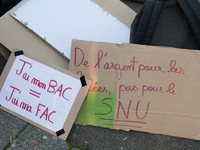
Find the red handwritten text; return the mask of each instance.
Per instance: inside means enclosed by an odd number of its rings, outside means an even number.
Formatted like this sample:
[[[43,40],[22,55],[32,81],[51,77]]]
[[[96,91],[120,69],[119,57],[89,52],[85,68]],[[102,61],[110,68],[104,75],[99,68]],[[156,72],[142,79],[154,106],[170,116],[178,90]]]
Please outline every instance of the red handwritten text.
[[[132,100],[130,100],[128,106],[127,110],[126,108],[125,110],[120,100],[118,103],[118,107],[117,116],[117,120],[119,118],[119,114],[120,108],[121,108],[123,112],[125,117],[127,118],[125,119],[129,119],[129,111],[131,106]],[[146,111],[143,117],[140,117],[138,116],[139,108],[140,101],[138,101],[136,106],[136,110],[135,114],[137,118],[138,119],[142,120],[147,116],[150,104],[149,102],[147,105]],[[127,111],[128,112],[125,111],[126,109]]]
[[[31,113],[33,112],[30,110],[32,110],[32,106],[30,106],[27,104],[23,102],[20,103],[20,108],[21,108]]]
[[[9,97],[9,100],[7,95],[6,97],[6,101],[10,101],[11,99],[11,103],[17,106],[18,106],[23,109],[31,113],[33,112],[31,112],[32,108],[32,107],[27,104],[26,104],[23,102],[20,103],[20,105],[18,105],[19,101],[16,97],[15,99],[13,95],[15,94],[13,93],[17,93],[15,92],[16,90],[18,94],[19,93],[20,95],[22,91],[21,91],[17,88],[13,86],[9,86],[13,89]]]
[[[100,69],[100,62],[103,56],[103,51],[101,49],[98,53],[98,56],[96,65],[94,67],[95,69],[98,65],[98,69]],[[106,51],[105,58],[107,56],[107,52]]]
[[[46,87],[46,84],[41,82],[41,81],[35,78],[34,77],[31,81],[32,84],[36,85],[40,88],[44,89],[45,91]]]
[[[80,69],[77,73],[77,75],[82,76],[83,76],[83,74],[81,70]]]
[[[105,93],[109,93],[110,96],[110,91],[107,90],[106,87],[99,87],[97,86],[98,82],[96,82],[94,86],[92,86],[89,90],[89,92],[96,92]]]
[[[175,87],[175,83],[171,83],[169,86],[168,90],[165,92],[169,92],[170,94],[174,94],[175,95],[176,94],[174,89]]]
[[[176,60],[172,60],[170,63],[170,70],[166,72],[170,72],[180,74],[184,74],[184,70],[180,67],[180,69],[176,68]]]
[[[116,77],[119,81],[122,77],[122,71],[134,71],[135,69],[135,63],[137,63],[137,61],[135,61],[135,57],[134,56],[132,61],[129,61],[133,64],[129,65],[121,65],[117,63],[115,64],[111,62],[109,64],[108,62],[104,64],[104,67],[102,67],[106,70],[114,69],[115,70],[119,70],[119,73],[116,74]]]
[[[103,101],[110,100],[112,100],[112,98],[105,98],[102,100],[102,104],[103,104],[110,108],[110,111],[105,113],[94,113],[97,115],[106,115],[112,112],[112,107],[107,103]]]
[[[55,94],[55,93],[59,92],[59,97],[63,96],[61,97],[64,98],[64,99],[69,101],[70,100],[65,97],[65,93],[67,90],[71,90],[73,88],[69,87],[65,88],[64,90],[63,85],[62,83],[57,89],[56,91],[57,83],[57,81],[55,80],[50,80],[48,90],[47,88],[47,92]]]
[[[7,99],[5,100],[10,101],[12,97],[15,90],[19,91],[19,95],[21,92],[23,91],[21,91],[17,88],[13,86],[9,86],[12,88],[13,88],[13,89],[10,95],[10,96],[9,100],[7,95],[6,98]]]
[[[159,71],[163,73],[165,73],[162,69],[162,67],[158,66],[147,66],[149,65],[146,66],[142,64],[140,64],[138,70],[138,78],[140,78],[141,72],[142,71]]]
[[[130,91],[130,92],[134,91],[138,91],[138,89],[136,85],[133,85],[133,87],[129,86],[121,85],[119,87],[119,100],[121,97],[121,92],[123,92],[128,91],[126,92]]]
[[[141,120],[142,120],[147,116],[149,108],[150,103],[147,104],[146,112],[144,116],[141,118],[138,116],[138,109],[140,102],[139,100],[136,106],[136,117]]]
[[[110,62],[105,62],[105,60],[104,61],[105,63],[102,64],[103,57],[104,59],[108,54],[106,51],[105,54],[103,50],[99,50],[101,51],[98,51],[97,58],[97,62],[94,66],[94,68],[100,69],[104,68],[102,69],[109,70],[113,69],[115,70],[119,70],[119,71],[116,75],[116,77],[119,81],[122,77],[122,71],[134,71],[135,69],[135,64],[138,63],[135,59],[135,57],[134,55],[133,60],[131,60],[129,65],[124,65],[117,63]],[[89,63],[86,59],[85,61],[85,56],[83,50],[77,47],[76,46],[75,50],[74,65],[77,67],[81,65],[85,66],[86,67],[90,67]],[[82,71],[80,70],[76,73],[78,74],[82,74]],[[79,61],[77,60],[78,58],[79,55]]]
[[[148,91],[151,92],[159,92],[163,93],[162,88],[162,87],[155,86],[151,86],[143,85],[142,88],[142,96],[144,96],[144,93]]]
[[[29,70],[32,66],[32,64],[24,60],[20,59],[21,62],[22,60],[23,64],[21,68],[19,73],[19,70],[16,70],[16,74],[19,75],[21,74],[23,70],[27,63],[27,65],[31,65],[29,67]],[[23,79],[29,82],[30,73],[29,75],[26,73],[25,72],[22,76]]]
[[[84,53],[80,48],[76,47],[75,50],[75,54],[74,65],[78,67],[79,66],[82,64],[86,67],[90,67],[90,65],[88,65],[88,61],[86,61],[88,60],[84,61]],[[79,52],[80,56],[82,55],[82,59],[81,60],[77,65],[77,58],[78,52],[77,51],[78,49],[80,53],[81,51],[81,55]]]
[[[42,104],[40,103],[39,103],[37,108],[36,115],[37,116],[38,116],[38,112],[41,111],[40,106],[44,107],[45,108],[46,107],[46,108],[43,112],[40,117],[40,120],[44,115],[45,117],[46,122],[47,120],[53,124],[54,124],[54,122],[50,120],[51,115],[54,113],[56,113],[56,111],[52,111],[51,113],[48,113],[48,106],[47,108],[46,106]]]
[[[14,98],[13,98],[11,102],[13,104],[17,106],[18,106],[18,99]]]

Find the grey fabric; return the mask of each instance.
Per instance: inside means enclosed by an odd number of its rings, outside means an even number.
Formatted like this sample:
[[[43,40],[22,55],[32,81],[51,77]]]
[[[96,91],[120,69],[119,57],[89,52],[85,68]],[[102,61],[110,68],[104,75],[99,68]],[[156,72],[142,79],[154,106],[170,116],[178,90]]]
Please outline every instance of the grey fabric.
[[[191,27],[194,34],[195,35],[198,42],[200,45],[200,6],[199,6],[197,1],[195,0],[176,0],[179,5],[181,8]]]
[[[133,37],[133,41],[130,41],[137,44],[147,44],[149,45],[152,39],[153,35],[153,34],[155,31],[156,25],[159,18],[160,12],[162,8],[164,1],[150,0],[148,0],[145,4],[141,19],[135,36]]]
[[[150,45],[159,46],[167,46],[179,48],[192,49],[200,49],[200,47],[196,38],[192,31],[192,30],[185,16],[175,0],[165,0],[165,2],[161,11],[159,19],[157,23],[155,31],[151,42]],[[131,30],[130,43],[133,39],[133,36],[137,34],[136,33],[140,20],[144,6],[143,6],[140,11],[137,15],[133,22],[131,26]]]
[[[143,3],[147,0],[131,0],[134,1],[139,2],[143,2]]]
[[[155,32],[156,25],[159,18],[160,12],[164,3],[164,1],[157,1],[154,7],[154,9],[152,13],[150,21],[148,27],[143,43],[144,44],[148,44],[148,45],[150,44],[153,37],[153,33]]]
[[[137,31],[135,37],[133,38],[133,42],[138,44],[142,44],[145,37],[145,35],[147,31],[148,25],[150,21],[152,12],[154,9],[155,3],[157,3],[153,0],[149,1],[148,0],[145,4],[143,12],[142,15]],[[149,6],[147,7],[145,7],[145,6]]]

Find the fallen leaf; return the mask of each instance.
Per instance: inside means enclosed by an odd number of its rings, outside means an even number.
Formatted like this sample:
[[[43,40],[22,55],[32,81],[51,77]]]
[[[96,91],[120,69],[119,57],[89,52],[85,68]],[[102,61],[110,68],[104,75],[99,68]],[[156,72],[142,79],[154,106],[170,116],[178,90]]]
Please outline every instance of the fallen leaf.
[[[29,145],[33,147],[37,144],[35,140],[34,140],[30,142]]]
[[[127,137],[121,140],[125,141],[127,138]]]
[[[10,143],[12,143],[16,142],[15,138],[15,134],[13,133],[11,133],[10,136]]]
[[[188,146],[192,146],[193,145],[187,144],[184,145]]]

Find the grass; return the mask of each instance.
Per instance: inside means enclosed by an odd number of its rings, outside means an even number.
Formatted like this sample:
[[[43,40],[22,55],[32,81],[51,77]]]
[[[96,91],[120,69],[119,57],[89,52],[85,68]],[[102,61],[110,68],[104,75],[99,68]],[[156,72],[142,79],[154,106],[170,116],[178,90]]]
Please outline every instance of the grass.
[[[11,136],[12,139],[10,141],[5,147],[3,150],[6,150],[9,146],[10,148],[10,146],[14,141],[15,143],[16,138],[24,131],[29,124],[28,122],[19,132],[16,136],[13,134]]]
[[[11,144],[15,142],[17,138],[26,128],[29,124],[28,122],[19,132],[16,136],[13,134],[9,136],[12,138],[8,144],[2,149],[5,150],[9,147],[10,147]],[[65,141],[68,143],[69,149],[70,150],[73,148],[78,148],[82,150],[85,150],[79,146],[73,142],[72,142],[68,140]]]
[[[78,148],[82,150],[86,150],[82,148],[73,142],[72,142],[68,140],[65,141],[68,143],[69,149],[70,150],[73,148]]]

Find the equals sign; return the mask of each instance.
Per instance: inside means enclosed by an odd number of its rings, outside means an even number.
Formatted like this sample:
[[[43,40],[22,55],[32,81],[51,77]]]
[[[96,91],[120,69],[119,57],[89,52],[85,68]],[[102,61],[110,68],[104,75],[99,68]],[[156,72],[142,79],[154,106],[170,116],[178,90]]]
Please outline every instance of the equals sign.
[[[31,89],[30,90],[29,94],[30,94],[38,98],[40,98],[41,93],[39,93]]]

